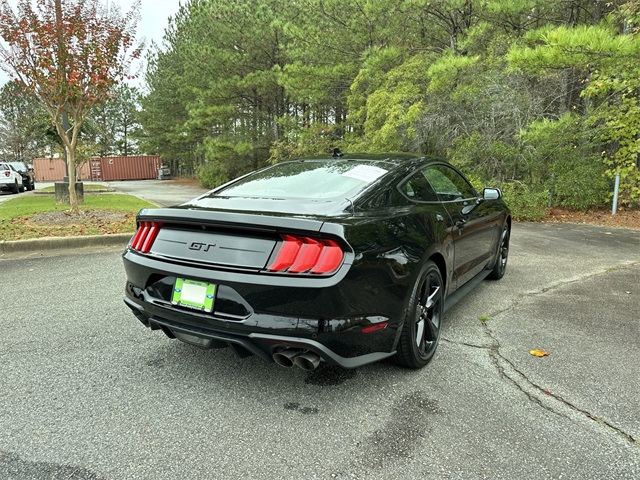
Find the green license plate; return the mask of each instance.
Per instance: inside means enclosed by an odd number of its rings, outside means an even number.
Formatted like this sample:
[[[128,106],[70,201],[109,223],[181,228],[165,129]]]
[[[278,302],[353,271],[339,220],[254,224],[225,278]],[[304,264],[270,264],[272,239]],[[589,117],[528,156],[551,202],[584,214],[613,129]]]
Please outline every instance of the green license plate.
[[[215,297],[216,285],[208,283],[196,281],[180,278],[176,278],[171,304],[196,309],[206,312],[212,312]]]

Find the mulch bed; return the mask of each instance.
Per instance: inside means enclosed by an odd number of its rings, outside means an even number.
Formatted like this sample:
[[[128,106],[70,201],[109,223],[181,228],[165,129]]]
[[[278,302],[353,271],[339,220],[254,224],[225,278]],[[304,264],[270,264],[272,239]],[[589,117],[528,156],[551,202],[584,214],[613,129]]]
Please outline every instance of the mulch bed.
[[[55,211],[38,213],[29,218],[29,222],[40,225],[75,225],[87,223],[95,224],[104,223],[121,222],[133,215],[128,213],[103,210],[89,210],[82,211],[78,214],[74,214],[69,211]]]
[[[592,224],[597,225],[626,228],[640,230],[640,210],[636,209],[632,209],[618,210],[617,215],[612,215],[611,210],[586,211],[586,212],[552,208],[547,215],[542,221],[565,223]]]

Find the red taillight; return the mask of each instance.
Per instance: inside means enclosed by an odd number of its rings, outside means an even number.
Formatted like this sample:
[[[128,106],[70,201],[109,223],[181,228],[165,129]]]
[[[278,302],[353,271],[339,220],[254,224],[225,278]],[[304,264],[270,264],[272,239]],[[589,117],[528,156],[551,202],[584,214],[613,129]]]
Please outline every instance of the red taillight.
[[[269,270],[274,271],[283,271],[289,268],[295,261],[299,251],[303,243],[301,240],[289,235],[282,235],[282,243],[275,259],[269,267]]]
[[[308,237],[302,237],[303,243],[299,250],[294,263],[287,271],[290,273],[300,273],[308,271],[314,267],[323,248],[323,246],[321,242]]]
[[[132,243],[132,248],[136,250],[141,250],[142,245],[149,231],[150,226],[150,222],[141,222],[137,233],[136,234]]]
[[[162,226],[162,224],[158,222],[141,222],[136,233],[130,243],[131,248],[142,253],[148,253],[150,250]]]
[[[342,262],[343,256],[343,252],[340,246],[334,240],[322,240],[323,246],[322,250],[317,260],[315,265],[311,270],[311,274],[322,274],[330,272],[338,268]]]
[[[274,272],[324,274],[329,274],[334,272],[342,263],[344,255],[342,248],[334,240],[319,239],[303,236],[281,235],[282,240],[278,248],[276,256],[272,263],[268,266],[267,270]]]
[[[8,171],[4,171],[5,177],[9,177],[10,175],[10,171],[6,170]]]

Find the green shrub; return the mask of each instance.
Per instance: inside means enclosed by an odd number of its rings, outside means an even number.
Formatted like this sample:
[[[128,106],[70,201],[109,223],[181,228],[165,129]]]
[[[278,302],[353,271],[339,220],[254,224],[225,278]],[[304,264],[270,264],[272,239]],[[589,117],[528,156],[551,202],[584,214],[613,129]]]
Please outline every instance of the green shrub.
[[[568,113],[555,120],[543,119],[532,122],[521,134],[521,139],[525,144],[524,168],[532,182],[545,186],[545,190],[553,189],[552,205],[581,210],[600,207],[604,205],[610,190],[608,181],[605,177],[606,167],[601,158],[598,146],[592,143],[593,132],[584,123],[583,119],[575,113]]]
[[[505,179],[510,178],[514,170],[513,166],[517,161],[519,156],[517,147],[499,139],[486,138],[479,132],[475,132],[470,136],[460,136],[455,139],[449,153],[450,162],[464,172],[466,177],[471,174],[479,177]]]
[[[197,177],[201,184],[204,188],[211,189],[223,184],[230,180],[227,168],[219,163],[215,162],[211,162],[198,166],[196,172]]]
[[[558,159],[553,163],[552,168],[555,175],[555,182],[553,182],[553,189],[554,193],[553,204],[563,207],[579,210],[584,210],[605,206],[610,189],[608,181],[605,177],[606,166],[599,159],[585,158],[580,161],[568,163]]]
[[[545,216],[547,212],[548,192],[530,189],[527,185],[519,182],[503,183],[500,187],[503,193],[503,198],[511,210],[513,219],[523,221],[534,221],[539,220]]]

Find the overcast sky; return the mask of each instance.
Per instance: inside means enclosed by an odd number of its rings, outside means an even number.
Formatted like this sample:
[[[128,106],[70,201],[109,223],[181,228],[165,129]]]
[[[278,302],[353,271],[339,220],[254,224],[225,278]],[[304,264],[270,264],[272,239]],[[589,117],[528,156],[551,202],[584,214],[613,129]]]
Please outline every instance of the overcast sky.
[[[166,27],[168,23],[168,17],[177,13],[180,3],[185,3],[185,0],[141,0],[141,17],[137,29],[137,38],[140,39],[144,38],[146,46],[150,45],[152,41],[160,43]],[[135,0],[101,0],[105,4],[113,5],[115,4],[119,5],[123,14],[129,11]],[[4,85],[8,80],[8,78],[4,71],[0,70],[0,85]],[[18,0],[9,0],[9,3],[15,8]],[[140,84],[140,78],[134,82],[134,84]],[[135,71],[138,67],[134,65],[133,70]],[[139,72],[141,77],[143,72]]]

